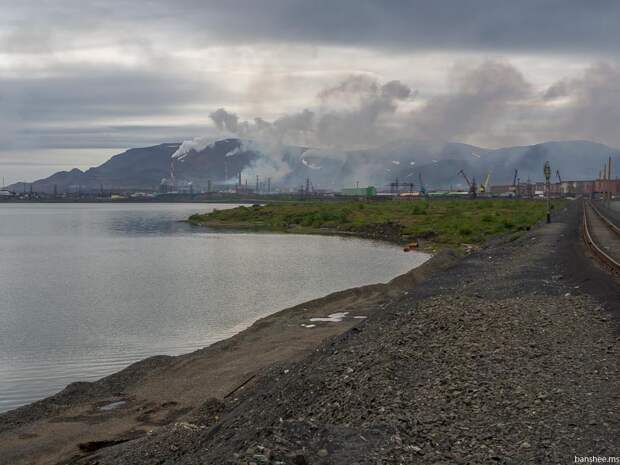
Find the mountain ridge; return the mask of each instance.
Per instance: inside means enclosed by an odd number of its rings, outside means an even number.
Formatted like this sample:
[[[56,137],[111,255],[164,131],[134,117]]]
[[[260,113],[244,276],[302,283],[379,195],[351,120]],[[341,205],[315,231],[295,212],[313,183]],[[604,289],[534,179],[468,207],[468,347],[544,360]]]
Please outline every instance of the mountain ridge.
[[[383,188],[397,180],[401,183],[418,185],[420,175],[428,188],[466,187],[459,170],[479,179],[491,172],[491,184],[511,184],[516,169],[521,180],[541,180],[544,161],[549,160],[554,173],[557,169],[565,180],[595,179],[604,163],[611,157],[616,164],[620,163],[620,151],[601,143],[584,140],[555,140],[537,144],[489,149],[459,142],[439,143],[407,139],[401,139],[373,148],[353,150],[334,150],[288,145],[275,145],[257,141],[229,137],[215,140],[199,150],[189,149],[183,157],[173,158],[182,143],[165,143],[148,147],[132,148],[113,156],[101,165],[82,171],[76,168],[55,173],[48,177],[29,183],[19,182],[8,187],[15,191],[30,189],[40,192],[67,191],[97,191],[102,186],[107,189],[128,190],[156,190],[161,183],[192,183],[198,190],[206,188],[208,181],[216,184],[235,183],[241,173],[242,180],[253,187],[256,175],[263,180],[271,177],[273,186],[290,189],[297,188],[309,178],[315,187],[336,190],[346,186],[371,184]]]

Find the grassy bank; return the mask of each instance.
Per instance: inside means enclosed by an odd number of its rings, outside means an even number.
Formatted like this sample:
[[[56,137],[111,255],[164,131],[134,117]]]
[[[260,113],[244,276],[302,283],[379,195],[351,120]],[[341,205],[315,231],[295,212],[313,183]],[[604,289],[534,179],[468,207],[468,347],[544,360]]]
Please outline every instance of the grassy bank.
[[[211,213],[191,216],[189,222],[214,227],[304,233],[343,233],[388,240],[401,243],[416,239],[427,245],[455,247],[464,244],[479,244],[493,236],[510,234],[516,236],[546,216],[546,204],[541,201],[502,199],[482,199],[480,200],[384,201],[302,202],[289,204],[242,207],[226,210],[216,210]]]

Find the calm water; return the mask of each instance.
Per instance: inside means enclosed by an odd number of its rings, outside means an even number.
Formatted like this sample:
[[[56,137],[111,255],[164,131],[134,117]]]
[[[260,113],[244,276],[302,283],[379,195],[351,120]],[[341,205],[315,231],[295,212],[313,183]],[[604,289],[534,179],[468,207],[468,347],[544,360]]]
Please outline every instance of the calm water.
[[[428,257],[423,254],[405,254],[395,247],[363,240],[313,236],[215,232],[177,222],[192,213],[226,206],[202,204],[26,204],[0,204],[0,412],[55,393],[71,381],[96,379],[119,370],[133,362],[155,354],[179,354],[203,347],[237,332],[261,317],[278,310],[338,290],[369,283],[384,282],[420,264]]]

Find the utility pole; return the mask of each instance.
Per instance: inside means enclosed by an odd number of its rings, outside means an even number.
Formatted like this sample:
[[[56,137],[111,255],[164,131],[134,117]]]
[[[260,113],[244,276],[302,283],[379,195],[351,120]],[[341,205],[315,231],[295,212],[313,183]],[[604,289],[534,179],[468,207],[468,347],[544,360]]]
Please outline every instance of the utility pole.
[[[545,183],[546,188],[547,208],[547,223],[551,223],[550,214],[550,184],[551,170],[549,161],[546,161],[544,165],[544,174],[546,182]]]

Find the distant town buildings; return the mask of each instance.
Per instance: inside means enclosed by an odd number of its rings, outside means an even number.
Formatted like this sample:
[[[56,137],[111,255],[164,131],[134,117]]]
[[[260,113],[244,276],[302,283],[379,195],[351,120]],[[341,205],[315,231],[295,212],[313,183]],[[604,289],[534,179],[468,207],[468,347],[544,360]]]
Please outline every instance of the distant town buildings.
[[[550,194],[553,196],[593,196],[607,192],[616,197],[620,195],[620,179],[599,179],[593,180],[564,181],[550,184]],[[543,196],[545,193],[545,182],[540,182],[528,183],[526,182],[515,185],[495,185],[491,186],[490,191],[493,195],[508,196],[517,196],[525,198],[530,198],[538,196]]]

